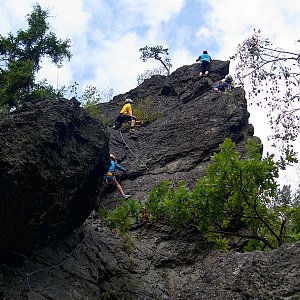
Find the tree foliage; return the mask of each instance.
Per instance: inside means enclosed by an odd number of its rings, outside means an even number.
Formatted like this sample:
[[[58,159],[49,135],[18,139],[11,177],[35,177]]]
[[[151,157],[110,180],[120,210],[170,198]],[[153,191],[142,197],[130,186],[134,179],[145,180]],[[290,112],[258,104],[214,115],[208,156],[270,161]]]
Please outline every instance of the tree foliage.
[[[198,225],[202,231],[206,232],[210,238],[223,239],[227,234],[232,234],[250,239],[246,250],[255,249],[273,249],[293,239],[288,223],[289,217],[286,207],[274,202],[276,196],[278,191],[278,184],[276,180],[279,175],[279,170],[285,168],[287,163],[293,159],[288,157],[275,163],[273,155],[262,158],[259,150],[259,146],[254,140],[250,140],[247,147],[247,154],[245,158],[241,158],[232,141],[226,139],[224,143],[220,146],[221,151],[213,156],[212,161],[207,170],[207,175],[198,181],[194,190],[196,201],[196,205],[201,212],[201,217]],[[241,233],[239,229],[246,229],[246,232]]]
[[[120,206],[116,207],[113,211],[105,210],[105,209],[101,211],[101,216],[105,218],[109,227],[113,229],[118,229],[122,232],[126,232],[130,230],[131,226],[132,226],[133,220],[138,220],[139,215],[143,207],[143,204],[139,201],[137,201],[133,199],[129,199],[127,200],[123,200]]]
[[[160,45],[156,45],[158,46],[146,46],[138,50],[142,53],[140,59],[142,59],[144,62],[148,60],[149,59],[153,59],[157,60],[162,64],[166,71],[167,75],[171,74],[170,73],[170,70],[172,66],[171,61],[172,60],[166,56],[169,55],[169,49],[164,47]]]
[[[276,161],[272,155],[265,158],[261,158],[260,146],[254,139],[249,141],[246,156],[241,158],[233,142],[227,138],[220,147],[220,151],[214,154],[207,170],[207,175],[200,178],[192,190],[183,183],[176,187],[172,186],[170,182],[162,182],[149,193],[148,200],[144,205],[149,212],[153,221],[164,220],[176,228],[182,228],[193,224],[206,236],[207,240],[213,242],[221,249],[226,249],[228,245],[228,237],[233,236],[241,237],[246,241],[244,249],[246,251],[257,249],[267,250],[276,248],[284,243],[300,239],[300,229],[299,225],[300,207],[296,202],[292,205],[286,201],[282,201],[276,180],[280,169],[284,169],[287,163],[293,160],[290,156],[284,160]],[[118,218],[112,211],[110,218]],[[127,228],[130,220],[126,219]],[[124,214],[128,217],[130,212]]]
[[[247,86],[249,90],[249,97],[251,102],[256,104],[260,107],[267,108],[269,121],[272,130],[271,137],[274,141],[273,146],[282,141],[281,145],[286,149],[292,149],[295,140],[299,133],[300,125],[300,93],[299,89],[300,77],[300,52],[292,52],[274,46],[269,40],[262,37],[259,31],[254,31],[253,35],[249,37],[238,46],[237,52],[233,58],[237,61],[236,68],[236,81],[243,86]]]
[[[82,103],[83,107],[94,117],[100,120],[104,123],[108,122],[107,118],[103,113],[101,109],[101,103],[109,101],[105,98],[111,97],[109,98],[111,99],[113,95],[113,89],[109,89],[105,91],[99,91],[96,87],[89,85],[87,85],[83,93],[79,98],[79,99]]]
[[[33,10],[31,14],[27,16],[28,29],[24,30],[18,30],[15,36],[10,32],[7,37],[0,35],[0,58],[2,62],[0,70],[0,106],[11,108],[19,105],[22,103],[46,94],[52,94],[54,89],[44,82],[42,83],[36,83],[35,80],[36,73],[40,70],[41,66],[42,58],[47,57],[56,65],[60,67],[65,58],[71,59],[70,44],[70,39],[63,40],[58,39],[54,33],[49,31],[50,27],[46,20],[49,16],[48,10],[43,10],[39,4],[33,5]]]

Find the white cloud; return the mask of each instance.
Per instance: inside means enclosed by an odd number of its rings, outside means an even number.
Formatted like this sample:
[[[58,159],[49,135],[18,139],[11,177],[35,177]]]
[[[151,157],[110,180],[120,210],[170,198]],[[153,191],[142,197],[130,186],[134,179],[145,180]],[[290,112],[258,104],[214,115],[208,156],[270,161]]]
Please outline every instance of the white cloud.
[[[161,22],[170,20],[173,16],[179,13],[184,6],[185,2],[184,0],[138,0],[140,1],[132,0],[126,0],[122,1],[123,7],[127,9],[129,14],[132,13],[141,17],[135,20],[137,22],[141,22],[151,26],[158,26]]]
[[[73,80],[85,80],[84,76],[94,76],[102,81],[112,85],[118,84],[115,89],[132,88],[128,86],[143,68],[148,69],[151,62],[144,64],[139,60],[138,49],[146,45],[154,45],[161,44],[170,48],[170,56],[175,67],[193,62],[195,57],[204,49],[200,48],[196,54],[189,49],[189,45],[197,44],[205,47],[211,43],[211,48],[206,49],[217,59],[226,59],[236,51],[237,44],[250,34],[253,28],[260,28],[265,35],[284,46],[290,47],[298,37],[296,30],[300,24],[300,7],[297,0],[291,0],[283,2],[278,0],[255,0],[251,1],[229,0],[216,0],[206,3],[201,0],[192,2],[181,0],[127,0],[108,2],[104,0],[75,0],[71,3],[66,1],[39,0],[41,7],[50,9],[51,18],[48,19],[52,29],[59,38],[70,38],[72,42],[72,59],[63,78],[69,79],[72,72]],[[3,0],[2,4],[1,33],[4,34],[13,29],[19,29],[26,25],[25,15],[31,12],[32,6],[37,0]],[[202,12],[207,5],[211,6],[204,13],[203,20],[192,18],[184,20],[184,24],[168,28],[169,21],[176,20],[186,9],[193,9]],[[127,69],[126,75],[122,80],[119,69]],[[198,30],[194,29],[194,36],[191,30],[197,21],[199,25]],[[53,78],[53,69],[49,71],[49,75]],[[65,73],[64,69],[60,69],[58,73]],[[101,71],[107,75],[101,77]],[[117,61],[117,66],[112,65]],[[43,64],[49,68],[49,64]]]
[[[56,34],[58,36],[63,39],[68,38],[72,39],[86,34],[88,27],[88,22],[90,17],[90,13],[83,10],[84,0],[72,0],[72,2],[66,1],[55,1],[55,7],[52,3],[54,2],[49,0],[44,0],[39,2],[43,8],[49,8],[49,13],[51,17],[48,20],[51,26],[51,30],[53,30]],[[43,6],[41,3],[45,3]]]
[[[262,33],[276,43],[280,43],[289,47],[297,37],[298,34],[297,29],[300,25],[300,7],[297,0],[282,1],[278,0],[267,0],[263,1],[259,0],[246,1],[232,0],[215,0],[210,3],[212,9],[208,12],[209,28],[214,36],[218,35],[218,40],[221,46],[219,53],[219,57],[228,57],[234,53],[238,44],[242,42],[244,38],[252,33],[254,28],[261,29]]]
[[[209,2],[202,0],[193,1],[181,0],[120,0],[116,1],[100,0],[75,0],[71,1],[51,0],[38,0],[43,9],[49,9],[51,16],[48,20],[52,31],[61,39],[71,38],[73,58],[59,69],[47,60],[43,61],[42,68],[39,75],[40,79],[45,78],[55,87],[67,86],[72,85],[76,80],[80,85],[79,90],[83,90],[86,85],[95,85],[100,91],[112,87],[116,93],[125,93],[137,85],[136,77],[147,69],[156,68],[160,65],[158,61],[150,60],[144,63],[140,59],[139,49],[147,45],[161,45],[170,48],[170,55],[173,65],[172,72],[183,65],[192,64],[197,56],[204,50],[208,50],[214,59],[226,60],[236,52],[237,45],[253,32],[253,28],[260,29],[263,35],[271,39],[275,45],[291,51],[299,51],[299,44],[295,44],[296,40],[300,38],[298,31],[300,27],[300,6],[297,0],[254,0],[250,1],[232,0],[214,0]],[[9,32],[27,28],[26,15],[31,12],[36,0],[1,0],[0,32],[4,37]],[[254,107],[249,107],[251,114],[250,120],[254,125],[256,134],[261,137],[265,145],[267,145],[267,123],[265,113]],[[231,73],[234,66],[231,62]]]
[[[135,33],[129,31],[129,33],[114,39],[109,40],[104,38],[97,41],[102,47],[96,47],[85,52],[85,54],[81,53],[78,60],[75,56],[75,62],[76,70],[81,69],[82,72],[88,74],[94,74],[90,78],[86,78],[83,85],[88,85],[86,84],[97,86],[99,90],[109,87],[113,88],[116,91],[125,92],[136,86],[136,76],[144,71],[148,67],[139,59],[140,55],[138,50],[140,47],[140,40]],[[75,73],[72,77],[76,77]]]
[[[177,49],[173,51],[172,60],[173,64],[172,71],[174,71],[178,68],[184,65],[189,65],[193,63],[195,63],[197,56],[193,56],[193,55],[188,49],[184,48],[180,49]]]
[[[2,0],[1,3],[1,15],[0,22],[1,34],[4,35],[9,32],[14,32],[20,28],[22,28],[27,24],[26,21],[26,14],[30,13],[31,5],[27,1],[17,0],[18,1]]]

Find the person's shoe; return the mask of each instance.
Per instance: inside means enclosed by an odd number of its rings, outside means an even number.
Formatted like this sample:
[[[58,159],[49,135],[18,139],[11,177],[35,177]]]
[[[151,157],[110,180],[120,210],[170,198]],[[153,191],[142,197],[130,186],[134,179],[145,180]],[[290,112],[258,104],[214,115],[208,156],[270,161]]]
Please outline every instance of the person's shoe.
[[[135,132],[135,128],[130,128],[129,131],[130,133],[134,133]]]
[[[133,195],[128,194],[124,194],[123,197],[123,199],[127,199],[131,197]]]

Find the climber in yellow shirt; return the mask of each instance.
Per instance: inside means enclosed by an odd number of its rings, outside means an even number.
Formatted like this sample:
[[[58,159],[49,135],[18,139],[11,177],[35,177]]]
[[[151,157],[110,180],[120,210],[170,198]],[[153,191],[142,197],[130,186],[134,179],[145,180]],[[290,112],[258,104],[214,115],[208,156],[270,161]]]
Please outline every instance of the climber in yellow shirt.
[[[132,108],[131,103],[133,103],[129,101],[133,101],[131,99],[127,99],[126,98],[125,103],[122,108],[120,112],[120,114],[125,115],[133,116],[132,115]]]
[[[122,125],[122,124],[127,122],[130,121],[130,132],[133,132],[136,120],[136,118],[137,117],[133,116],[132,105],[133,101],[131,99],[127,98],[126,100],[125,98],[125,103],[122,108],[113,126],[114,129],[119,129]]]

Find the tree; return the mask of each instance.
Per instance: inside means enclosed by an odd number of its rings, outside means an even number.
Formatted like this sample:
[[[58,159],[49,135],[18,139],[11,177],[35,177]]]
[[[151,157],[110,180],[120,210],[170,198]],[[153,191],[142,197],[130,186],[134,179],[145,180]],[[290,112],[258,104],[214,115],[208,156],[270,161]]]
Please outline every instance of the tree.
[[[233,57],[237,62],[236,67],[236,76],[237,82],[243,86],[247,85],[249,92],[250,103],[255,103],[260,107],[267,108],[269,121],[271,128],[271,138],[274,141],[273,146],[278,145],[278,141],[282,142],[283,149],[288,150],[292,150],[293,144],[299,133],[300,125],[300,94],[299,90],[300,76],[300,53],[290,52],[276,47],[267,39],[262,38],[259,31],[254,30],[254,34],[238,45],[237,52]]]
[[[146,60],[155,58],[153,59],[160,61],[163,66],[165,69],[168,75],[170,74],[170,70],[172,66],[171,61],[171,59],[167,57],[162,57],[162,55],[166,55],[165,56],[169,55],[169,49],[164,47],[160,45],[156,45],[158,46],[151,46],[153,47],[146,46],[142,48],[139,49],[140,52],[142,52],[142,54],[140,58],[141,59],[145,62]]]
[[[106,102],[112,99],[113,93],[113,89],[108,89],[105,91],[99,91],[96,87],[89,85],[85,88],[83,95],[79,97],[79,98],[83,105],[84,109],[85,109],[94,117],[100,120],[104,123],[107,123],[107,119],[105,115],[103,113],[101,109],[101,103]],[[107,101],[104,97],[110,97]]]
[[[18,30],[16,36],[11,33],[6,37],[0,36],[0,58],[3,63],[0,69],[0,105],[9,107],[9,109],[22,103],[36,98],[41,94],[52,94],[54,90],[46,84],[36,84],[35,79],[36,73],[40,70],[41,66],[42,58],[47,57],[56,65],[60,67],[65,58],[71,59],[70,44],[70,39],[63,40],[58,39],[54,33],[49,31],[50,27],[46,21],[49,16],[48,10],[43,10],[39,4],[33,5],[33,10],[31,14],[27,16],[28,30]],[[39,89],[44,91],[40,94]]]
[[[219,242],[225,242],[224,238],[230,234],[242,237],[248,239],[247,250],[262,249],[274,249],[286,242],[290,242],[294,237],[289,226],[290,214],[289,206],[276,200],[278,189],[278,184],[276,180],[279,175],[279,171],[285,168],[288,162],[293,161],[293,157],[287,157],[278,161],[274,161],[274,155],[270,155],[262,159],[258,144],[253,140],[248,141],[246,157],[242,158],[237,151],[233,142],[226,138],[224,142],[220,147],[220,152],[215,154],[212,159],[212,163],[208,166],[207,175],[203,177],[198,181],[194,190],[194,194],[195,204],[201,212],[201,216],[199,226],[202,231],[206,232],[209,239]],[[242,228],[247,230],[240,232]]]
[[[177,187],[172,186],[170,182],[162,182],[151,191],[144,203],[153,221],[164,220],[176,228],[182,228],[192,225],[196,226],[207,239],[217,245],[219,249],[227,249],[229,237],[235,236],[245,239],[244,250],[248,251],[257,249],[264,250],[274,249],[285,243],[300,240],[300,208],[296,201],[291,202],[287,191],[280,193],[276,181],[280,169],[284,169],[287,163],[294,159],[290,156],[275,162],[273,154],[262,159],[259,145],[254,138],[248,142],[246,156],[242,157],[235,148],[235,144],[229,139],[225,139],[224,143],[220,145],[220,151],[215,153],[207,169],[207,175],[200,178],[193,189],[188,188],[183,182]],[[122,218],[126,216],[126,222],[129,222],[128,217],[136,217],[130,209],[126,214],[123,210]],[[120,215],[112,214],[108,217],[113,220],[115,224],[122,224],[124,220],[115,221]]]

